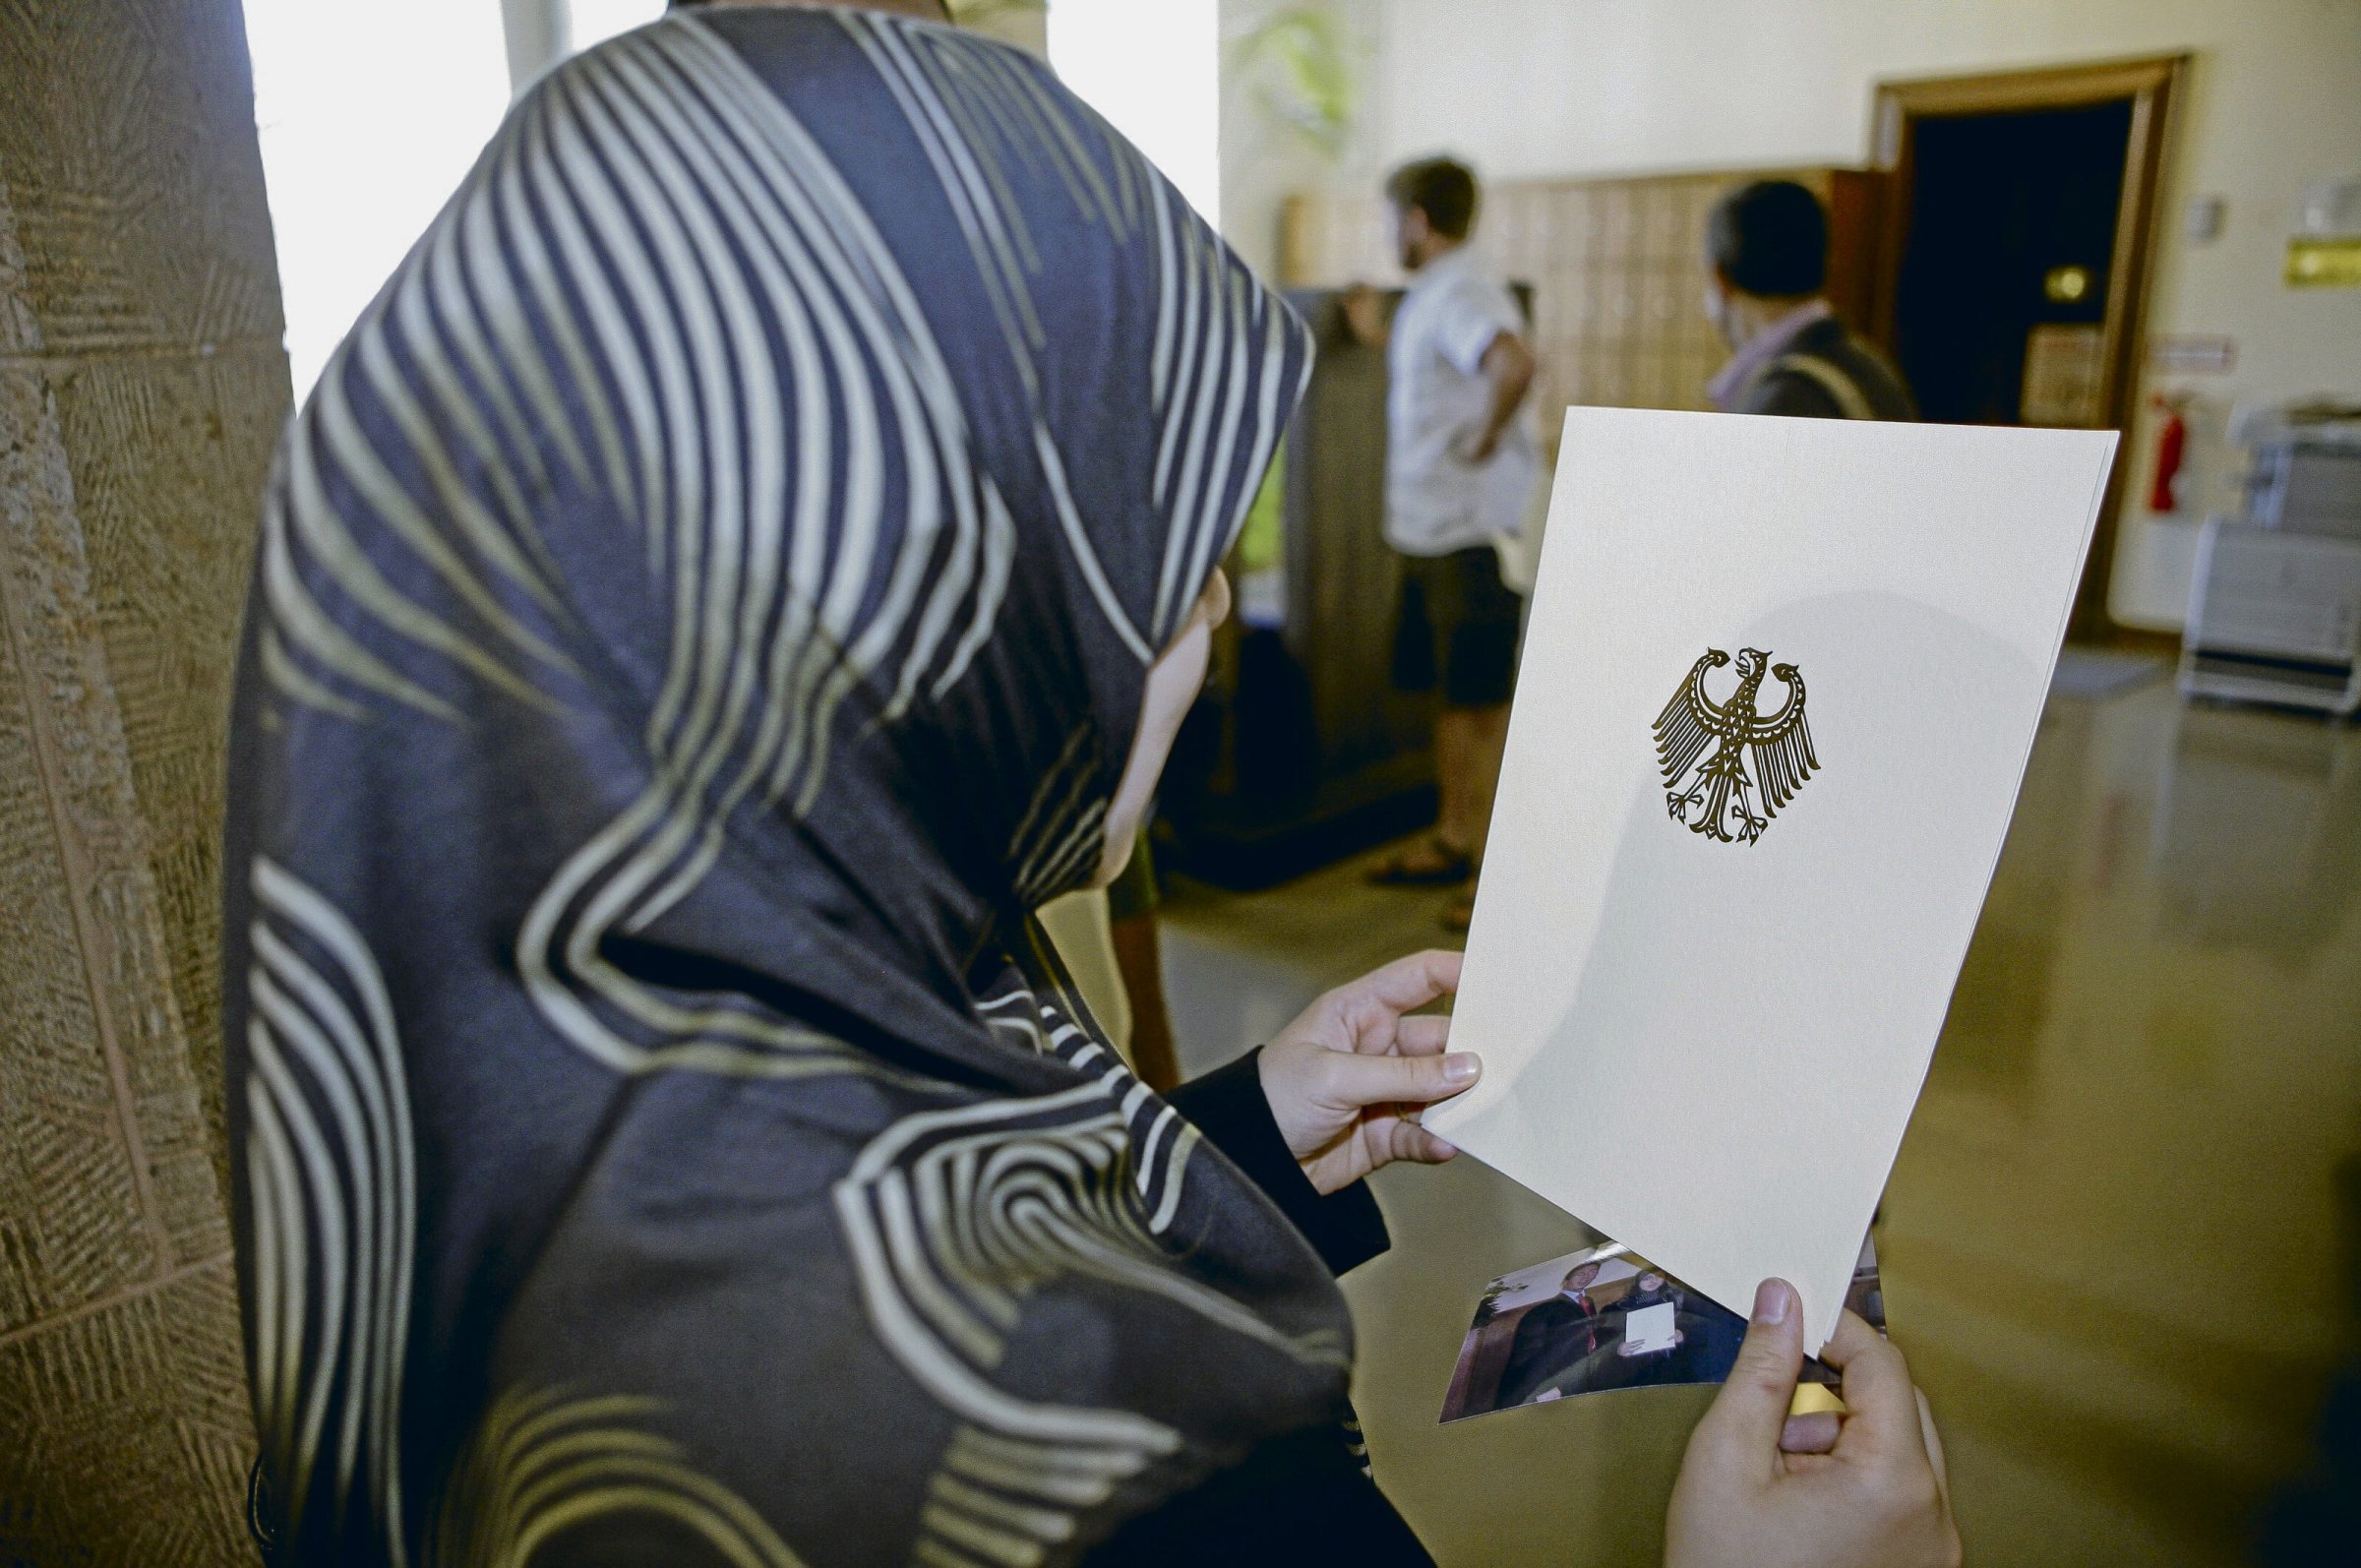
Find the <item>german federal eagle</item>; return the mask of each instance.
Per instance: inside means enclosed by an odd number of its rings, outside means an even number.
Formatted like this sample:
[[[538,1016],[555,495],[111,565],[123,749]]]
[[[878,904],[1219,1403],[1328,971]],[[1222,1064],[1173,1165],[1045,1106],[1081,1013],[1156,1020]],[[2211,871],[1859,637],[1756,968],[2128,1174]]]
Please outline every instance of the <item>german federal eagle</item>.
[[[1705,689],[1708,671],[1729,664],[1729,654],[1710,648],[1694,665],[1654,725],[1670,815],[1699,833],[1724,842],[1754,843],[1818,765],[1805,716],[1805,688],[1798,669],[1790,663],[1770,664],[1767,651],[1743,647],[1736,656],[1737,687],[1725,700],[1716,703]],[[1757,712],[1756,699],[1766,672],[1786,686],[1786,701],[1778,711],[1767,715]],[[1752,751],[1753,773],[1748,772],[1748,750]]]

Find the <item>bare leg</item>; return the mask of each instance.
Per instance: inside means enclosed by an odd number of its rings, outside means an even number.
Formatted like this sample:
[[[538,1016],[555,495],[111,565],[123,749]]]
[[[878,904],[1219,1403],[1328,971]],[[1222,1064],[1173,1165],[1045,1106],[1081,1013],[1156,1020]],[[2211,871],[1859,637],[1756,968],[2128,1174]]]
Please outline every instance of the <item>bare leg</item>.
[[[1452,885],[1461,881],[1480,846],[1481,821],[1472,807],[1470,757],[1482,745],[1481,727],[1473,718],[1483,710],[1444,707],[1436,715],[1433,744],[1438,799],[1437,818],[1430,833],[1397,854],[1371,875],[1372,880],[1389,885]]]
[[[1444,816],[1439,832],[1454,843],[1466,845],[1479,866],[1486,843],[1504,748],[1509,709],[1506,703],[1482,707],[1446,709],[1438,722],[1438,741],[1446,719],[1459,734],[1455,788],[1446,782],[1446,799],[1457,805],[1457,814]],[[1441,920],[1446,930],[1464,934],[1472,922],[1476,888],[1471,880],[1445,909]]]
[[[1461,839],[1481,863],[1489,828],[1503,756],[1510,710],[1506,703],[1460,710],[1468,727],[1467,751],[1464,759],[1465,837]]]
[[[1437,836],[1449,847],[1473,855],[1480,847],[1472,797],[1471,766],[1481,741],[1479,716],[1483,710],[1446,706],[1439,710],[1434,724],[1434,744],[1438,796]]]

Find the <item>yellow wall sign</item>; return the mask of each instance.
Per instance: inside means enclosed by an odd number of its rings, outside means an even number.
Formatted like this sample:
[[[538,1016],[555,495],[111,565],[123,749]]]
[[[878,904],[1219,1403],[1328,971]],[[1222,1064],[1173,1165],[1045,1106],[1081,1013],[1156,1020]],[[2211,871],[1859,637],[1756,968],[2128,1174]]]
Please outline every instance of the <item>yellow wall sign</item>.
[[[2289,239],[2284,279],[2290,287],[2361,287],[2361,235],[2329,237],[2300,237]]]

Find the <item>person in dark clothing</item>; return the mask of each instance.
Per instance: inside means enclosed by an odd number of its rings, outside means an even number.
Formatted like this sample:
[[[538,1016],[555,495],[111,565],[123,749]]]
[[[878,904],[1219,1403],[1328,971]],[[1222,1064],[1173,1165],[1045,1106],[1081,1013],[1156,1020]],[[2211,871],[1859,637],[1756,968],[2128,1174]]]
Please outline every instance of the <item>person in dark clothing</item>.
[[[1351,1323],[1333,1274],[1384,1244],[1362,1175],[1389,1161],[1448,1155],[1407,1113],[1473,1080],[1441,1018],[1402,1019],[1456,985],[1456,957],[1420,956],[1348,988],[1177,1105],[1135,1080],[1077,995],[1031,912],[1124,866],[1229,601],[1222,561],[1307,378],[1311,334],[1140,153],[1026,54],[892,8],[763,5],[689,9],[577,54],[531,85],[416,249],[355,325],[284,439],[266,511],[234,718],[224,959],[242,1278],[274,1561],[287,1564],[971,1561],[1079,1562],[1139,1520],[1237,1507],[1235,1489],[1184,1501],[1241,1465],[1361,1499],[1336,1509],[1381,1561],[1417,1551],[1350,1451]]]
[[[1789,180],[1760,180],[1743,185],[1722,197],[1709,215],[1705,238],[1708,267],[1706,311],[1734,354],[1707,387],[1710,399],[1727,413],[1914,421],[1916,408],[1898,372],[1881,352],[1846,330],[1824,297],[1829,231],[1824,209],[1813,192]]]
[[[1687,1314],[1688,1303],[1684,1293],[1672,1287],[1664,1275],[1652,1270],[1638,1275],[1629,1291],[1609,1306],[1603,1348],[1610,1349],[1625,1359],[1632,1358],[1627,1323],[1633,1314],[1654,1306],[1671,1304],[1677,1317]],[[1665,1355],[1669,1352],[1659,1352],[1652,1355]]]
[[[1612,1304],[1618,1320],[1635,1311],[1669,1302],[1678,1307],[1686,1304],[1683,1293],[1673,1288],[1663,1274],[1652,1270],[1639,1275],[1634,1281],[1631,1290]]]
[[[1599,1351],[1558,1383],[1568,1392],[1596,1392],[1636,1387],[1720,1382],[1730,1372],[1745,1327],[1745,1321],[1709,1300],[1695,1299],[1661,1274],[1652,1271],[1639,1276],[1631,1291],[1604,1310]],[[1631,1314],[1665,1303],[1674,1307],[1675,1344],[1647,1352],[1634,1351],[1625,1333]]]
[[[1601,1270],[1596,1262],[1585,1262],[1568,1271],[1557,1295],[1529,1308],[1518,1323],[1500,1385],[1502,1406],[1527,1403],[1560,1373],[1600,1348],[1600,1309],[1587,1294]]]
[[[1132,1077],[1081,1001],[1031,912],[1123,867],[1229,602],[1222,560],[1307,378],[1309,332],[1141,154],[1032,58],[951,28],[932,0],[824,7],[776,1],[682,12],[578,54],[527,88],[462,186],[350,332],[283,439],[265,512],[231,721],[223,996],[238,1262],[260,1459],[257,1516],[273,1567],[940,1564],[1427,1563],[1418,1539],[1357,1462],[1351,1322],[1334,1276],[1385,1244],[1368,1174],[1452,1155],[1414,1112],[1474,1082],[1476,1059],[1445,1052],[1457,955],[1421,953],[1325,995],[1256,1053],[1166,1099]],[[1803,1354],[1795,1294],[1774,1282],[1760,1318],[1758,1397],[1709,1415],[1669,1515],[1674,1568],[1760,1563],[1766,1541],[1843,1568],[1937,1565],[1949,1532],[1900,1358],[1866,1344],[1849,1360],[1856,1478],[1783,1468],[1777,1418]]]

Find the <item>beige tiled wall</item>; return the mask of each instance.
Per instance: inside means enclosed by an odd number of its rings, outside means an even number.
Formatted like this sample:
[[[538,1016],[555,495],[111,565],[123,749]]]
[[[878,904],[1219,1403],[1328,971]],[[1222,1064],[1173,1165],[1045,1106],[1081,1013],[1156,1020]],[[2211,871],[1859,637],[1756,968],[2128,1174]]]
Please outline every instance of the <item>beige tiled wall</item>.
[[[1714,199],[1753,171],[1693,173],[1620,179],[1500,182],[1485,189],[1478,239],[1503,275],[1534,286],[1536,349],[1541,365],[1536,406],[1554,411],[1573,403],[1698,409],[1707,407],[1703,388],[1727,353],[1703,314],[1702,227]],[[1285,214],[1282,254],[1283,280],[1292,286],[1333,286],[1358,279],[1396,284],[1402,278],[1391,252],[1389,213],[1381,198],[1315,193],[1292,197]],[[1828,196],[1830,170],[1784,171]],[[1554,450],[1558,420],[1544,416],[1545,439]]]

